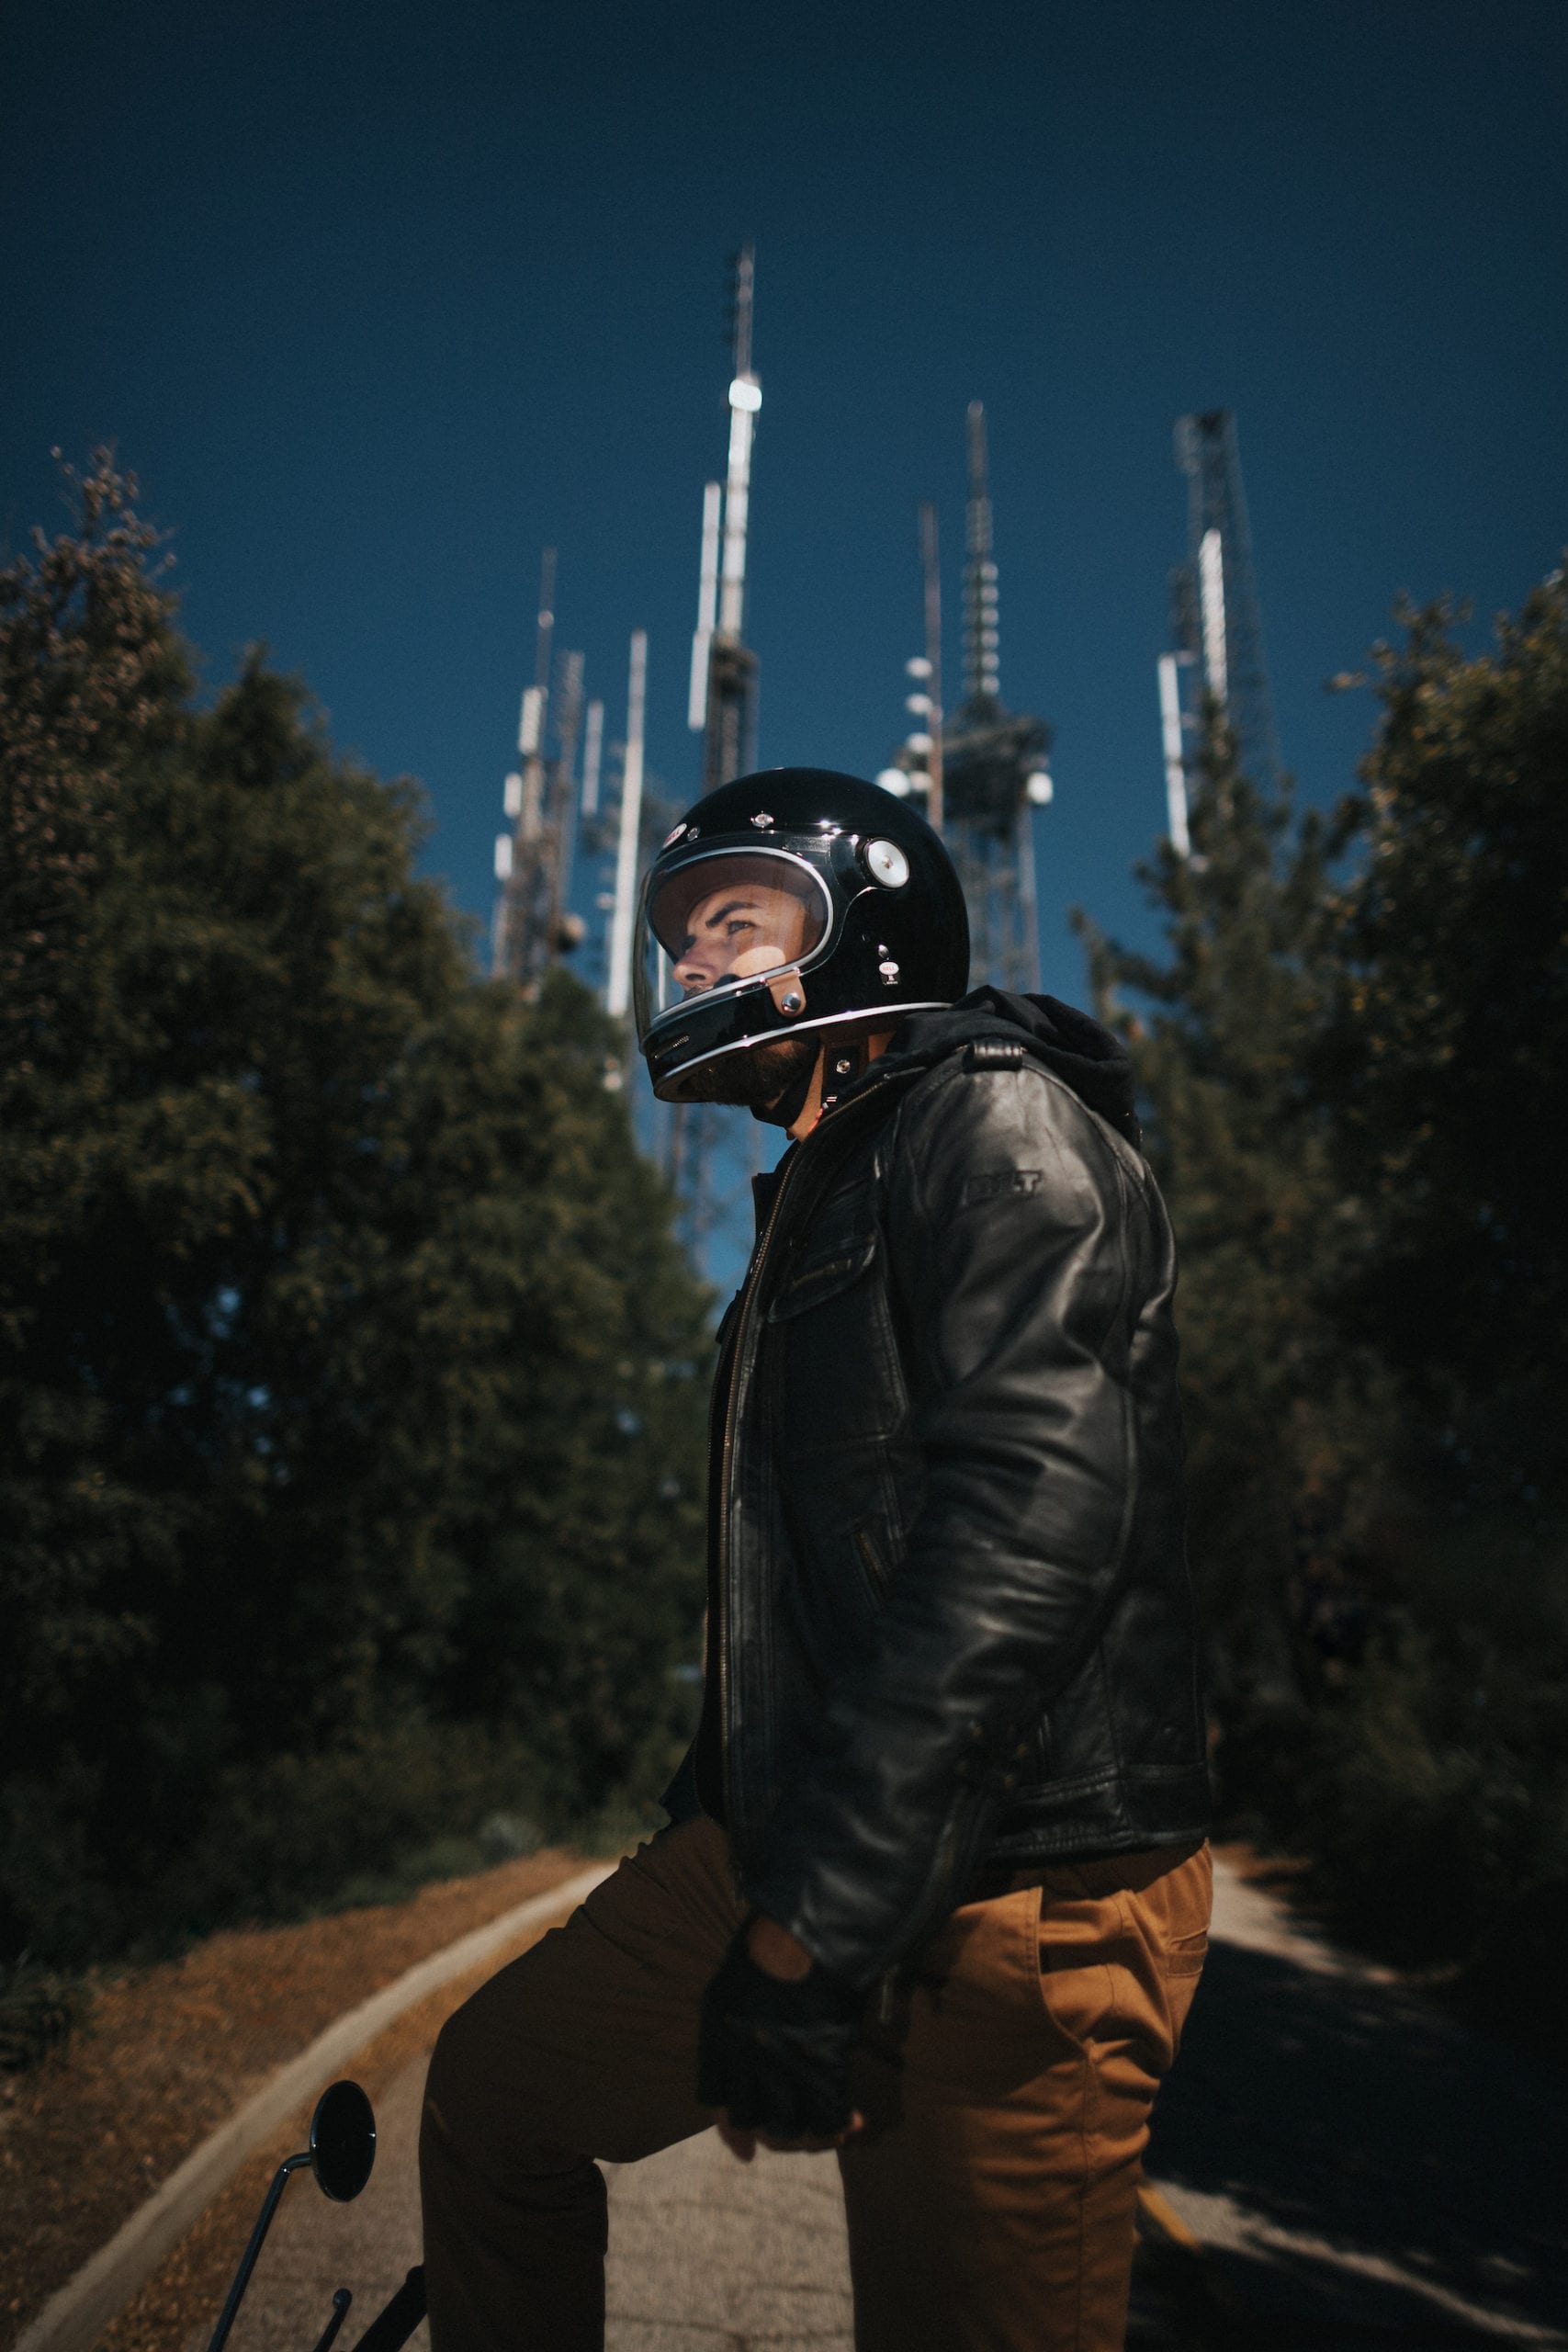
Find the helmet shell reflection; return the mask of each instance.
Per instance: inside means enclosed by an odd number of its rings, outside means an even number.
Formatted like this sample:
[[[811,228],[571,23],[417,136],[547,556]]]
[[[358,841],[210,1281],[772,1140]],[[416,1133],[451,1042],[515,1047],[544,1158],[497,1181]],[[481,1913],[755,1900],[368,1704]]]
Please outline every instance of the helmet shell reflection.
[[[643,884],[634,977],[634,1009],[638,1038],[658,1095],[687,1100],[687,1080],[701,1064],[798,1031],[873,1029],[912,1010],[953,1003],[967,982],[968,933],[962,891],[942,843],[915,809],[868,781],[829,771],[784,769],[741,778],[698,801],[668,839]]]

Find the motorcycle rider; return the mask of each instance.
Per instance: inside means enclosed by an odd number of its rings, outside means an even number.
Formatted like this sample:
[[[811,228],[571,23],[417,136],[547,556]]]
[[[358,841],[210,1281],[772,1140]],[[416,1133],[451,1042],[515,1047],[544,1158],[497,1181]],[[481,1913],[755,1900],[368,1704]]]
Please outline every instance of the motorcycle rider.
[[[1207,1945],[1207,1786],[1182,1519],[1170,1229],[1140,1146],[1124,1055],[1104,1029],[1055,1000],[966,988],[969,939],[961,889],[942,843],[912,807],[859,778],[787,768],[738,780],[699,801],[668,839],[643,888],[636,1020],[655,1091],[667,1100],[744,1102],[793,1138],[778,1171],[757,1182],[759,1234],[748,1274],[720,1329],[710,1480],[708,1645],[700,1733],[665,1802],[673,1817],[553,1934],[485,1985],[446,2027],[432,2063],[422,2154],[434,2352],[598,2352],[604,2324],[604,2187],[594,2160],[646,2155],[716,2120],[741,2157],[755,2144],[836,2146],[847,2200],[858,2352],[1111,2352],[1124,2334],[1139,2162],[1156,2083],[1171,2063]]]

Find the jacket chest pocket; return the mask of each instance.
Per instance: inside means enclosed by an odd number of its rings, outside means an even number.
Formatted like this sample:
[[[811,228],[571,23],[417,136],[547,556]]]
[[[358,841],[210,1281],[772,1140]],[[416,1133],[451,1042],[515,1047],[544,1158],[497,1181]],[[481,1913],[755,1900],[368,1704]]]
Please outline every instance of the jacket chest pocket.
[[[768,1312],[769,1341],[777,1367],[771,1397],[779,1420],[771,1436],[786,1454],[859,1443],[889,1434],[901,1416],[902,1386],[882,1278],[880,1234],[874,1227],[822,1238],[789,1272]]]

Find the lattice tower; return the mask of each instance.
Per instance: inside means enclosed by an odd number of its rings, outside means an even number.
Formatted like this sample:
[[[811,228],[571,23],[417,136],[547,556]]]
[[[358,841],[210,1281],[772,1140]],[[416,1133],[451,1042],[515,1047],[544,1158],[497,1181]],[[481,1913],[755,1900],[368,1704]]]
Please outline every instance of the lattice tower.
[[[880,781],[892,790],[919,793],[959,871],[971,917],[972,978],[1025,991],[1038,987],[1039,960],[1033,829],[1033,810],[1050,800],[1054,787],[1045,763],[1053,736],[1043,719],[1008,711],[999,688],[999,603],[984,407],[976,401],[967,413],[968,492],[963,611],[964,699],[950,726],[944,724],[940,700],[940,607],[933,582],[937,556],[934,512],[922,508],[921,533],[927,650],[907,666],[919,686],[907,703],[917,723]]]
[[[512,828],[497,837],[495,866],[498,888],[491,933],[491,970],[532,991],[552,962],[577,948],[585,928],[570,906],[576,833],[574,769],[582,714],[584,660],[580,652],[566,652],[552,665],[556,550],[546,548],[542,561],[534,683],[524,692],[518,732],[519,767],[505,779],[503,808]]]
[[[702,734],[700,792],[705,795],[756,766],[758,660],[743,640],[751,448],[762,393],[752,365],[755,275],[754,247],[748,243],[730,263],[730,379],[727,397],[729,430],[726,480],[705,485],[697,625],[694,638],[688,714],[690,729]],[[750,1222],[750,1177],[761,1164],[761,1131],[747,1114],[722,1105],[671,1105],[664,1137],[665,1163],[679,1203],[678,1226],[694,1259],[707,1272],[722,1271],[721,1261],[744,1258]]]
[[[1227,410],[1180,416],[1174,432],[1176,464],[1188,481],[1188,559],[1172,575],[1172,621],[1176,648],[1194,688],[1207,693],[1224,714],[1235,737],[1241,771],[1263,790],[1272,790],[1280,781],[1280,755],[1235,418]]]
[[[755,267],[753,247],[747,243],[731,263],[731,378],[728,392],[729,433],[726,482],[705,485],[697,629],[694,633],[689,708],[689,726],[703,734],[701,786],[704,795],[756,765],[757,656],[744,642],[743,632],[751,447],[762,394],[752,367]]]

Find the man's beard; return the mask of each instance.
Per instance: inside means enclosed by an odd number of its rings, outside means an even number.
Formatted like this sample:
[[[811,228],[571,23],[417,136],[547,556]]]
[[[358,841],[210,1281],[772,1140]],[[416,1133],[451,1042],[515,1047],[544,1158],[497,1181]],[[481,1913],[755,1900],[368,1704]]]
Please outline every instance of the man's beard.
[[[686,1079],[682,1094],[689,1101],[759,1108],[773,1102],[814,1064],[820,1047],[817,1038],[790,1036],[743,1050],[730,1051],[697,1067]]]

